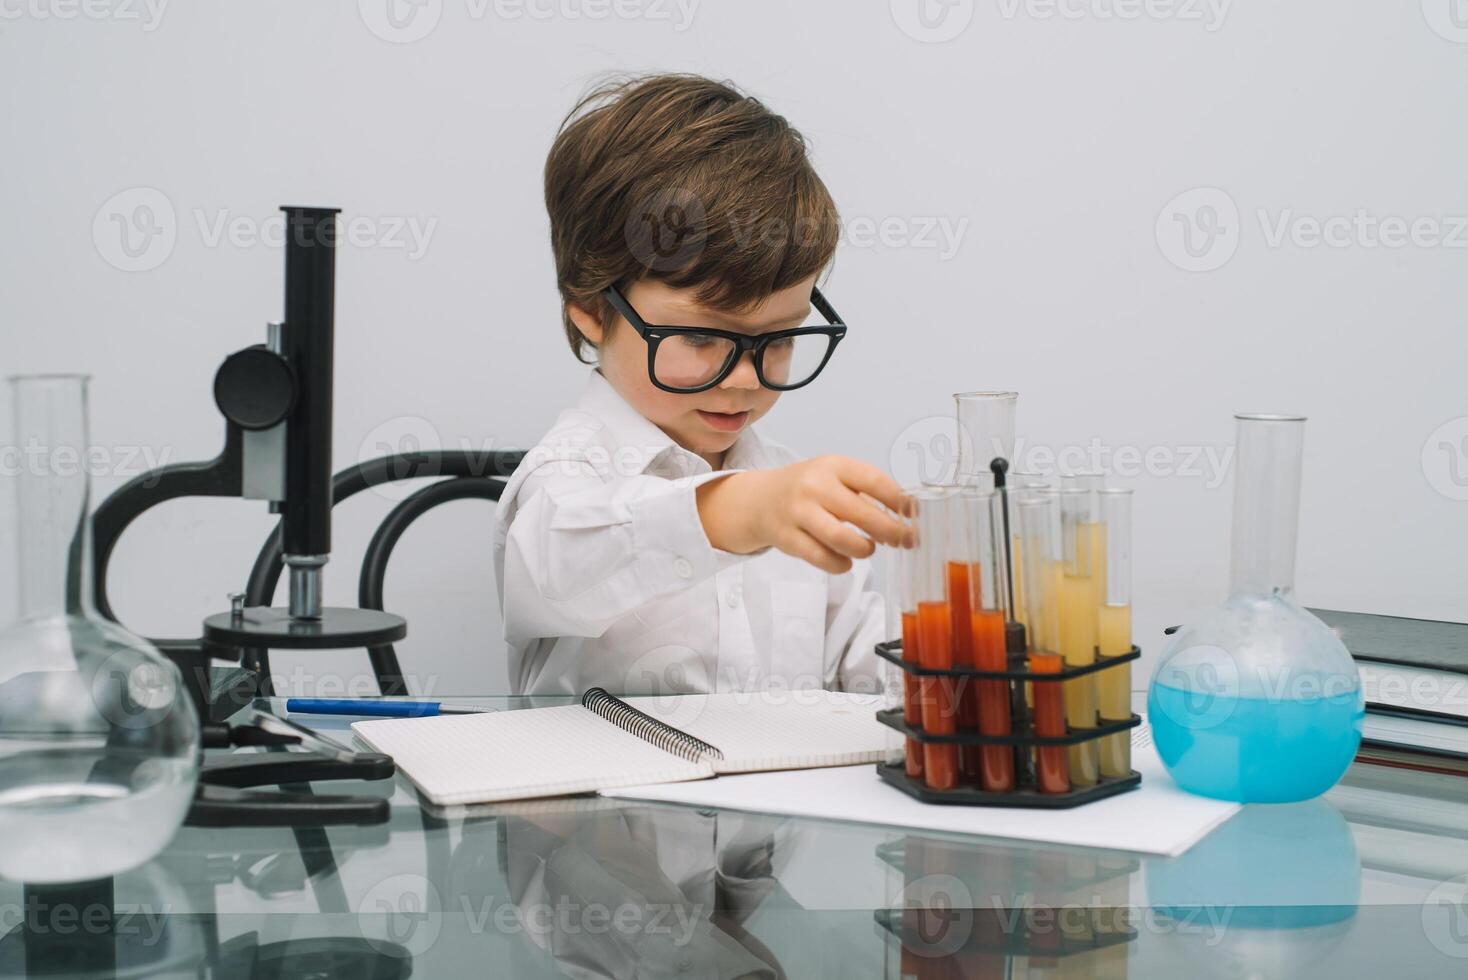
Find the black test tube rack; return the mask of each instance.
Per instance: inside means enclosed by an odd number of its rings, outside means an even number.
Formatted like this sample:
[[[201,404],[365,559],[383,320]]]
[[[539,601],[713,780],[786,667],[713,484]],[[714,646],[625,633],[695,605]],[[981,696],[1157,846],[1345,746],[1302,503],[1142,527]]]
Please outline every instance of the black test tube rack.
[[[1063,793],[1040,792],[1033,765],[1028,764],[1036,747],[1069,747],[1124,732],[1138,726],[1142,720],[1134,712],[1125,719],[1100,721],[1096,728],[1068,728],[1064,736],[1042,736],[1036,732],[1032,712],[1014,711],[1009,735],[984,735],[975,730],[959,728],[953,733],[931,733],[906,722],[902,706],[876,712],[878,721],[920,744],[937,743],[964,746],[1007,745],[1016,752],[1015,788],[1008,791],[992,791],[964,784],[950,789],[934,789],[921,780],[908,776],[903,761],[879,763],[877,767],[881,780],[926,803],[971,806],[1066,809],[1123,793],[1140,785],[1141,775],[1134,770],[1123,776],[1101,777],[1090,786],[1075,786]],[[1094,674],[1137,660],[1142,652],[1134,645],[1128,653],[1110,657],[1097,656],[1093,663],[1080,666],[1063,666],[1059,672],[1032,672],[1021,658],[1010,655],[1009,669],[998,671],[973,667],[929,668],[904,659],[900,639],[876,644],[876,656],[902,669],[904,685],[921,677],[946,678],[963,685],[986,681],[1005,681],[1009,686],[1011,705],[1024,705],[1024,683],[1058,683]]]

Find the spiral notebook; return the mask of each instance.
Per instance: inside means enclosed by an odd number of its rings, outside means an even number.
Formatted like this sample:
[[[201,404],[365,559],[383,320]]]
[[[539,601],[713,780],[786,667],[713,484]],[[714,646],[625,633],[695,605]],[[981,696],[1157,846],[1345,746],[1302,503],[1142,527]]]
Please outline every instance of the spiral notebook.
[[[457,805],[554,796],[623,787],[704,779],[720,774],[852,765],[882,761],[898,736],[875,720],[879,696],[819,691],[797,691],[618,698],[599,688],[586,692],[580,704],[502,712],[359,721],[350,726],[357,737],[377,751],[392,756],[401,772],[435,805]]]

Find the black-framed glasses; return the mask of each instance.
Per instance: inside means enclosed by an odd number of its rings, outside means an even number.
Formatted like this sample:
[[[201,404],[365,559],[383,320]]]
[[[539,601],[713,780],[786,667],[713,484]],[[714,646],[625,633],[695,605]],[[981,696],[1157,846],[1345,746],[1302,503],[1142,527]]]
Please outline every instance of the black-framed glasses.
[[[726,379],[746,352],[752,351],[757,376],[762,386],[783,392],[809,384],[822,370],[848,329],[817,288],[812,287],[811,304],[829,323],[825,326],[807,326],[754,335],[703,327],[656,325],[645,322],[615,285],[603,290],[604,297],[647,343],[649,377],[657,388],[674,393],[692,393],[710,389]]]

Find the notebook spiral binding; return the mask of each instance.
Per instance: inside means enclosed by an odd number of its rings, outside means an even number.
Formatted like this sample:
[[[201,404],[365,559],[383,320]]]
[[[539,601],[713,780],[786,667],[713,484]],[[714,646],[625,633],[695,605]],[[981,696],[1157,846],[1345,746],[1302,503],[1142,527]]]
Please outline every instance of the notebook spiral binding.
[[[598,686],[587,690],[582,697],[582,705],[604,719],[654,746],[693,762],[699,762],[706,756],[722,760],[724,756],[718,748],[683,731],[658,720],[635,708]]]

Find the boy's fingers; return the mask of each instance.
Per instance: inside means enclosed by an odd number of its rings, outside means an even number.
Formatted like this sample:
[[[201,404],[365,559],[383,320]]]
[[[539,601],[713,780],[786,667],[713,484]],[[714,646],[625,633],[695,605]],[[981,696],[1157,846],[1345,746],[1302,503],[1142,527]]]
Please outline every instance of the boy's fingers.
[[[851,568],[851,559],[834,552],[808,533],[797,528],[793,532],[788,548],[782,548],[788,553],[832,574],[841,574]]]
[[[884,541],[883,543],[901,547],[915,547],[915,532],[914,521],[916,517],[917,501],[905,492],[902,500],[903,508],[894,512],[889,510],[868,493],[858,493],[859,498],[870,504],[886,517],[894,520],[900,529],[893,541]]]
[[[813,537],[835,553],[853,558],[869,558],[876,548],[872,540],[854,530],[829,512],[821,511],[811,520],[806,529]]]
[[[907,498],[895,480],[877,467],[859,460],[847,459],[839,474],[845,484],[853,490],[869,495],[896,513],[905,513],[907,508]]]
[[[875,498],[862,494],[837,494],[829,504],[830,511],[839,519],[856,525],[877,541],[887,545],[899,546],[903,543],[906,533],[906,527],[902,522],[884,512],[874,502]]]

